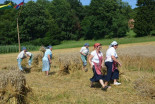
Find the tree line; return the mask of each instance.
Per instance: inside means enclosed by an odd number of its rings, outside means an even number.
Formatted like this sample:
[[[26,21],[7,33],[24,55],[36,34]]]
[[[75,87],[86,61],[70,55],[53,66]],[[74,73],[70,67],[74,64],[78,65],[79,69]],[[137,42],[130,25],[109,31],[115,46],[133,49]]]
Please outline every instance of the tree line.
[[[45,0],[37,0],[36,2],[32,1],[27,2],[21,7],[17,10],[13,8],[5,10],[0,10],[0,44],[3,45],[18,44],[17,29],[17,18],[19,19],[18,23],[19,23],[20,38],[22,43],[26,44],[41,45],[50,45],[48,44],[54,45],[59,44],[65,40],[78,40],[82,39],[87,40],[95,39],[112,38],[126,37],[129,30],[128,23],[129,19],[135,19],[134,27],[134,31],[138,37],[142,36],[146,36],[155,35],[155,28],[154,24],[155,20],[154,21],[155,11],[155,0],[137,0],[137,8],[131,10],[131,6],[127,3],[120,0],[91,0],[90,5],[85,6],[78,0],[51,0],[53,1]],[[5,1],[4,4],[6,4],[10,1]],[[12,1],[13,6],[17,5]]]

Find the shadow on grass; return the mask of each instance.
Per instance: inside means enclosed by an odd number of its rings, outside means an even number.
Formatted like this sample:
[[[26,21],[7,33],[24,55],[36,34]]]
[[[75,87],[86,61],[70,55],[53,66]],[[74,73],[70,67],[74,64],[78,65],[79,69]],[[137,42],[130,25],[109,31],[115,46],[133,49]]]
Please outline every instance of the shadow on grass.
[[[57,73],[55,72],[49,72],[49,75],[53,75]]]
[[[31,67],[23,67],[25,73],[30,73],[31,71]]]

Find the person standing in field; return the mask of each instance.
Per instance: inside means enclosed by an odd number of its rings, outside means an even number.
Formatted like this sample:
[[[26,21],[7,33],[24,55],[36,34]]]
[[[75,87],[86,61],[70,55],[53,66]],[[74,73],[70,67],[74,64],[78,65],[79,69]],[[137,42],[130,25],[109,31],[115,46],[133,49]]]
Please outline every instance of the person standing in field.
[[[26,52],[26,54],[29,58],[28,63],[29,66],[31,66],[33,56],[32,53],[28,52]]]
[[[81,59],[83,63],[83,70],[85,70],[85,72],[89,70],[86,68],[87,62],[87,57],[89,53],[89,47],[88,49],[89,45],[88,43],[85,43],[83,47],[82,47],[80,51],[81,57]]]
[[[113,41],[110,45],[108,50],[106,52],[106,57],[105,64],[107,68],[107,75],[105,77],[105,86],[107,86],[109,81],[112,79],[114,81],[114,85],[119,85],[122,83],[117,82],[117,79],[119,79],[119,71],[117,67],[119,64],[121,67],[121,63],[118,61],[117,57],[118,58],[116,51],[116,50],[118,47],[118,43],[115,41]]]
[[[49,49],[46,49],[44,56],[42,60],[43,64],[42,69],[42,71],[45,71],[45,75],[49,76],[48,75],[50,70],[50,66],[52,62],[51,60],[52,58],[52,46],[48,46],[47,48]]]
[[[95,50],[91,52],[90,56],[89,57],[89,64],[90,64],[94,74],[92,78],[90,79],[91,83],[91,87],[93,87],[93,82],[98,82],[99,81],[102,86],[102,88],[100,89],[105,90],[107,89],[107,86],[105,86],[103,81],[104,79],[104,77],[101,72],[101,68],[104,67],[103,53],[100,51],[102,47],[100,43],[96,43],[95,42],[94,47]]]
[[[26,47],[23,47],[21,52],[19,53],[17,57],[18,67],[20,70],[20,71],[24,71],[23,70],[21,63],[24,58],[26,58],[26,54],[27,50]]]

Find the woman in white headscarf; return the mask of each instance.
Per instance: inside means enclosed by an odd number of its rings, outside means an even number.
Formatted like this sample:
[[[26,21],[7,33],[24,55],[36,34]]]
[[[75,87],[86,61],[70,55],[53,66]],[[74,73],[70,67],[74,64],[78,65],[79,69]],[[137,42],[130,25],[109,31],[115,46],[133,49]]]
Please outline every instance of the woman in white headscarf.
[[[119,64],[121,67],[121,63],[118,61],[117,57],[118,58],[116,51],[116,50],[118,47],[118,43],[115,41],[113,41],[110,45],[108,50],[106,52],[106,57],[105,64],[107,68],[107,74],[105,78],[106,83],[105,81],[105,86],[107,86],[109,81],[112,79],[114,81],[114,85],[119,85],[122,83],[117,82],[117,79],[119,79],[119,71],[117,67]]]

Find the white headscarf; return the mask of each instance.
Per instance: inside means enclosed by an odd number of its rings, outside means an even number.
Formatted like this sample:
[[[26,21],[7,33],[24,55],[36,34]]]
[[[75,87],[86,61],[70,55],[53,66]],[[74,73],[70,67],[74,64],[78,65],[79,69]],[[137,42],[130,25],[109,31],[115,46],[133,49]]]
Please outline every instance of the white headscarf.
[[[119,44],[115,41],[114,41],[109,45],[109,49],[110,48],[113,46],[114,46]]]

